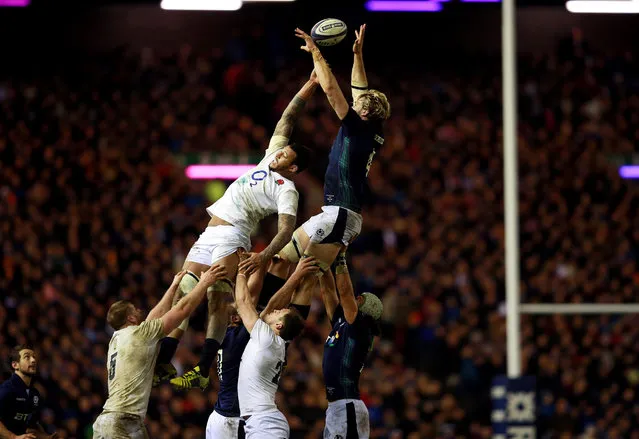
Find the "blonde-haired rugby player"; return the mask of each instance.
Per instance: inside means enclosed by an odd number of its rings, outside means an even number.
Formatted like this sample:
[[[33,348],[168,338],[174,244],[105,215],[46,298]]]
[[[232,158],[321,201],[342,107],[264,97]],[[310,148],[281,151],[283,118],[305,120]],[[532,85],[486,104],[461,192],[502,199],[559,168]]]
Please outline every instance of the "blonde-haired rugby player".
[[[320,85],[342,123],[329,155],[329,162],[325,176],[324,191],[324,206],[321,213],[309,219],[294,234],[292,240],[278,255],[291,263],[297,262],[301,257],[312,256],[316,258],[322,273],[329,269],[342,247],[350,244],[361,231],[362,223],[361,209],[369,191],[367,180],[369,170],[375,155],[384,142],[383,133],[383,123],[390,115],[390,107],[386,96],[381,92],[369,89],[363,62],[362,50],[366,26],[362,25],[356,33],[356,39],[353,46],[354,58],[351,81],[352,85],[353,105],[349,105],[328,65],[311,37],[299,29],[296,29],[296,36],[304,40],[305,44],[302,49],[311,54]],[[300,292],[313,288],[314,281],[307,278],[300,288]]]

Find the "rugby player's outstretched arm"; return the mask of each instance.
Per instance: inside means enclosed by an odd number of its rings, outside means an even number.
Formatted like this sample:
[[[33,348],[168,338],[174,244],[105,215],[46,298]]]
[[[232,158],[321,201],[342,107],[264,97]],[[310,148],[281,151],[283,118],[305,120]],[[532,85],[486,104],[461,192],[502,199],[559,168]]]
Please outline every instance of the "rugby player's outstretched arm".
[[[147,316],[146,320],[151,320],[162,317],[165,314],[170,310],[175,294],[179,288],[179,284],[182,279],[186,273],[186,270],[182,270],[174,276],[173,281],[171,285],[167,290],[160,301],[151,311]]]
[[[250,253],[247,258],[240,262],[237,270],[245,271],[246,275],[250,276],[257,272],[262,267],[266,266],[269,262],[291,239],[295,228],[296,216],[287,214],[278,214],[278,232],[273,238],[268,246],[259,253]]]
[[[323,57],[319,49],[310,36],[298,28],[296,31],[296,36],[304,40],[306,44],[300,48],[312,54],[314,65],[314,69],[317,75],[320,85],[327,97],[331,106],[341,120],[345,118],[349,109],[349,105],[345,98],[343,93],[340,88],[336,79],[326,61]]]
[[[192,312],[196,309],[206,295],[207,289],[221,279],[225,278],[227,275],[226,267],[219,265],[214,265],[207,271],[201,275],[200,280],[193,290],[188,294],[180,299],[176,305],[161,317],[163,324],[164,333],[168,334],[179,326],[185,318],[189,317]]]
[[[291,302],[292,296],[303,280],[308,275],[314,275],[319,271],[319,267],[316,263],[315,258],[309,257],[301,260],[293,273],[283,286],[277,291],[269,301],[267,305],[260,315],[261,318],[275,310],[282,309],[288,307]]]
[[[363,60],[363,47],[366,24],[360,26],[359,31],[355,31],[356,40],[353,45],[354,58],[351,77],[351,84],[353,101],[355,101],[359,95],[369,88]]]
[[[331,271],[328,269],[320,279],[320,291],[321,295],[327,314],[328,318],[332,321],[334,313],[339,301],[335,284],[335,280]]]
[[[235,298],[238,313],[241,318],[244,325],[248,332],[251,333],[253,328],[259,317],[254,303],[251,297],[248,286],[247,277],[248,276],[245,269],[239,269],[236,279]]]
[[[339,294],[339,299],[343,309],[345,318],[348,323],[351,324],[355,321],[358,313],[358,305],[354,294],[354,290],[348,269],[345,264],[341,265],[338,265],[336,271],[336,278],[337,290]]]
[[[288,105],[284,111],[274,130],[273,136],[280,136],[289,139],[291,135],[298,118],[309,99],[311,98],[317,87],[317,77],[313,71],[313,73],[310,78],[298,92]]]

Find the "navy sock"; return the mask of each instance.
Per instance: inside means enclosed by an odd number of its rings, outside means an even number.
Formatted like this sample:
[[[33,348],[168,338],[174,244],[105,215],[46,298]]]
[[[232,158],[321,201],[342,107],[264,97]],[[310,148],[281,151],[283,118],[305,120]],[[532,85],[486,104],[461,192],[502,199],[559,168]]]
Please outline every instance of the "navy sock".
[[[180,340],[170,337],[165,337],[162,341],[156,364],[169,364],[174,356],[178,346]]]
[[[198,364],[202,376],[207,377],[209,376],[209,372],[215,359],[220,346],[220,343],[214,339],[210,338],[207,338],[201,355],[200,361]]]

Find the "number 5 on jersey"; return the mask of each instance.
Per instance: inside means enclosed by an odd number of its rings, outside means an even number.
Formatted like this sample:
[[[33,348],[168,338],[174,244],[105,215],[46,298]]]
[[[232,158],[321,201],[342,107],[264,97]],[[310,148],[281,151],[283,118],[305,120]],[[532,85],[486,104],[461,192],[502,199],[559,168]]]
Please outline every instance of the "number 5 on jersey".
[[[115,377],[115,373],[116,363],[117,352],[111,355],[109,363],[109,371],[108,376],[109,380],[111,380]]]

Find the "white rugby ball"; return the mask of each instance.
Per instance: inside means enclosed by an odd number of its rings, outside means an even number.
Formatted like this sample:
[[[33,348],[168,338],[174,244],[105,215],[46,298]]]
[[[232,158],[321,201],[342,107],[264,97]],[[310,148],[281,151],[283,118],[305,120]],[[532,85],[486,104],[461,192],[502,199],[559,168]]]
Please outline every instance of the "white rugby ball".
[[[337,44],[343,40],[347,33],[347,25],[341,20],[333,18],[326,18],[315,24],[311,30],[311,36],[317,45],[322,46],[332,46]]]

